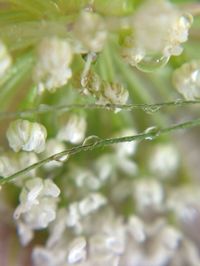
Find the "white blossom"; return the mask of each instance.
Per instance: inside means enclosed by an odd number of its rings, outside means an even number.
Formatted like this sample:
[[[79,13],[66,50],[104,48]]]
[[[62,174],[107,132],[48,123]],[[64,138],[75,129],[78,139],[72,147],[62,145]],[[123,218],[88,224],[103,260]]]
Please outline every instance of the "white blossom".
[[[127,156],[131,156],[135,154],[138,143],[137,141],[133,141],[131,142],[125,142],[116,144],[114,147],[116,149],[117,155],[118,156],[122,158]],[[131,128],[128,128],[123,130],[117,134],[116,133],[116,137],[121,137],[132,136],[137,134],[135,130]]]
[[[10,124],[6,134],[9,144],[9,145],[16,153],[20,150],[29,151],[34,151],[37,153],[39,153],[43,151],[45,147],[45,142],[47,134],[47,132],[44,126],[38,123],[34,122],[30,122],[26,120],[19,119],[14,121]]]
[[[167,202],[166,204],[168,209],[172,211],[178,220],[183,222],[187,222],[195,219],[197,215],[197,211],[193,208],[196,206],[199,206],[200,198],[200,190],[198,186],[192,186],[187,185],[189,186],[183,186],[173,190],[170,192],[167,198]]]
[[[53,139],[48,139],[46,143],[44,152],[40,155],[44,158],[46,158],[58,153],[62,152],[62,151],[66,150],[64,143],[56,139],[52,138]],[[61,157],[61,159],[56,161],[52,161],[45,164],[44,167],[45,169],[50,170],[51,170],[58,167],[62,165],[64,160],[66,160],[68,159],[68,155]],[[63,161],[62,160],[63,158]]]
[[[187,100],[192,100],[199,99],[200,97],[200,61],[196,60],[193,60],[193,61],[183,64],[180,68],[176,69],[173,75],[173,83],[178,92],[183,95],[183,97]]]
[[[47,227],[49,223],[53,221],[56,217],[57,202],[60,191],[58,187],[51,180],[47,179],[43,181],[41,178],[36,177],[26,181],[24,186],[20,194],[20,204],[16,209],[14,213],[14,219],[19,220],[20,222],[19,227],[21,224],[21,220],[25,226],[31,230],[38,229],[42,229]],[[22,232],[20,236],[22,240],[22,243],[24,237]]]
[[[172,177],[175,172],[176,171],[179,164],[179,155],[176,148],[174,146],[167,144],[160,144],[156,146],[152,153],[149,161],[149,165],[152,172],[157,176],[161,178]]]
[[[83,216],[87,215],[92,212],[93,212],[102,206],[106,204],[107,201],[105,197],[99,193],[92,193],[87,196],[87,197],[80,201],[78,207],[79,205],[79,210],[81,215]]]
[[[85,118],[74,114],[70,116],[67,122],[59,131],[57,137],[59,140],[71,142],[73,144],[78,144],[82,142],[84,140],[86,131],[86,126],[87,126]]]
[[[112,83],[104,82],[103,80],[101,88],[101,92],[97,98],[97,103],[100,104],[122,104],[120,105],[126,104],[129,94],[127,89],[125,89],[123,85],[118,83]],[[120,109],[121,108],[117,108],[116,111],[119,111]]]
[[[71,78],[72,74],[71,68],[69,67],[72,60],[73,55],[72,50],[67,40],[54,37],[49,38],[44,38],[38,46],[37,53],[37,62],[34,70],[33,77],[34,81],[37,83],[38,87],[39,93],[43,92],[46,89],[51,92],[55,92],[57,88],[67,84],[68,80]]]
[[[146,0],[141,5],[134,14],[132,22],[134,35],[128,36],[125,42],[124,48],[122,53],[129,64],[136,66],[141,62],[148,63],[153,67],[157,65],[161,65],[167,62],[168,58],[172,55],[180,55],[183,49],[181,43],[187,41],[188,35],[188,31],[191,25],[192,21],[192,17],[187,14],[185,15],[175,7],[169,2],[165,0]]]
[[[157,181],[153,179],[149,179],[145,178],[145,179],[138,180],[134,182],[133,191],[134,198],[136,202],[136,207],[137,207],[139,211],[143,212],[148,210],[148,211],[152,210],[158,211],[163,209],[164,192],[162,187],[160,183]]]
[[[72,243],[70,243],[68,257],[68,263],[71,264],[76,264],[81,262],[82,261],[86,259],[86,243],[87,245],[85,238],[81,237],[74,239]]]
[[[73,31],[75,36],[80,43],[80,45],[82,48],[83,52],[100,52],[103,48],[105,44],[107,37],[107,32],[106,27],[104,21],[102,17],[96,13],[84,11],[82,11],[79,17],[74,26],[74,27]]]

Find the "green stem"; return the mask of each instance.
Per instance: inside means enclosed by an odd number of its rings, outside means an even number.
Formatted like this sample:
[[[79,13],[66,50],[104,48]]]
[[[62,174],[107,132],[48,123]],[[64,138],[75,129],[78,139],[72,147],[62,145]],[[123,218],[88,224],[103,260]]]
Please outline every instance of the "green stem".
[[[57,161],[64,156],[68,155],[69,156],[85,151],[93,150],[93,149],[105,147],[106,146],[124,142],[140,141],[145,140],[152,140],[164,134],[170,133],[180,129],[185,129],[200,126],[200,119],[196,119],[194,120],[185,122],[178,124],[176,124],[166,128],[153,130],[148,132],[141,133],[136,135],[117,138],[103,139],[101,139],[95,142],[95,143],[77,146],[59,153],[53,155],[30,166],[14,174],[7,177],[2,177],[1,181],[0,179],[0,184],[4,184],[13,180],[18,177],[27,173],[32,170],[40,167],[49,162],[53,161]]]
[[[190,101],[184,100],[179,100],[178,98],[178,100],[166,102],[151,104],[127,104],[123,105],[117,104],[108,104],[104,105],[100,104],[78,104],[60,105],[50,106],[48,105],[40,106],[36,109],[29,109],[21,111],[13,112],[0,112],[0,120],[11,118],[22,117],[32,114],[38,114],[61,112],[66,112],[73,109],[102,109],[110,111],[112,111],[117,108],[121,109],[124,111],[141,110],[147,113],[152,114],[158,111],[163,108],[168,107],[182,107],[192,105],[196,105],[200,104],[200,100],[194,100],[196,101],[188,100]]]

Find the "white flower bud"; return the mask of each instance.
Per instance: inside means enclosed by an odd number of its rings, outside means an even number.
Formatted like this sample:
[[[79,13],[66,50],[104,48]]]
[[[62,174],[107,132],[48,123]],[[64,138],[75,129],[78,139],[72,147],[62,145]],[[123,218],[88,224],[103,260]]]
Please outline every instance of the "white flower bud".
[[[137,242],[141,243],[145,241],[146,241],[147,235],[146,237],[145,226],[141,220],[136,216],[132,215],[129,219],[128,225],[127,227],[128,231]]]
[[[83,51],[85,48],[85,52],[100,52],[103,48],[105,44],[107,36],[107,33],[105,24],[103,18],[97,14],[95,13],[83,11],[75,24],[74,29],[74,34],[77,39],[81,44],[83,48]]]
[[[50,222],[52,222],[56,217],[56,213],[57,201],[60,191],[58,187],[54,184],[52,180],[47,179],[43,180],[40,178],[34,178],[25,182],[25,185],[22,190],[20,196],[20,204],[16,209],[14,213],[14,217],[17,221],[20,217],[27,226],[31,229],[39,229],[46,228]]]
[[[57,137],[59,140],[66,141],[70,142],[74,144],[78,144],[83,141],[84,137],[85,139],[86,125],[87,127],[85,118],[74,114],[69,119],[67,123],[64,127],[62,127],[58,133]]]
[[[12,64],[12,60],[10,54],[8,52],[6,47],[3,42],[0,41],[0,79],[4,75],[11,65]]]
[[[18,164],[15,158],[14,158],[10,156],[5,155],[1,155],[0,158],[0,176],[5,177],[9,176],[13,174],[18,171]]]
[[[183,95],[186,100],[192,100],[199,99],[200,97],[200,60],[195,60],[184,64],[174,72],[173,77],[173,83],[178,92]]]
[[[183,186],[170,192],[167,199],[167,206],[169,210],[173,211],[178,220],[182,222],[188,222],[196,219],[197,215],[198,215],[196,210],[195,210],[194,206],[199,206],[200,198],[200,191],[199,186],[191,186],[187,185],[189,186]]]
[[[178,166],[179,160],[178,152],[174,146],[167,144],[159,144],[161,145],[157,145],[153,151],[153,153],[150,158],[149,165],[152,172],[157,176],[161,178],[166,178],[172,176],[173,174],[176,170]]]
[[[131,142],[127,142],[116,144],[114,147],[116,150],[118,156],[122,158],[124,157],[133,155],[135,153],[137,146],[137,141],[133,141]],[[135,130],[131,128],[127,128],[117,134],[117,138],[118,137],[132,136],[137,134]]]
[[[38,59],[34,70],[33,77],[34,81],[38,84],[39,93],[44,92],[42,91],[46,89],[54,93],[56,89],[66,84],[71,77],[72,76],[72,72],[69,66],[72,60],[73,55],[72,50],[69,44],[66,40],[59,39],[55,37],[53,38],[46,38],[42,40],[38,47]]]
[[[114,104],[124,104],[127,102],[129,94],[127,90],[122,85],[118,83],[114,83],[102,82],[102,85],[100,94],[98,98],[97,103],[102,104],[109,104],[107,103]]]
[[[76,264],[81,262],[86,259],[86,243],[87,245],[85,238],[81,237],[80,237],[76,239],[70,244],[68,256],[68,263],[71,264]]]
[[[10,124],[6,134],[9,144],[10,147],[16,152],[17,152],[22,149],[22,150],[27,151],[34,151],[37,153],[39,153],[43,151],[45,147],[45,142],[47,134],[46,130],[44,126],[38,123],[34,122],[30,122],[26,120],[25,120],[20,119],[16,120]]]
[[[21,244],[24,246],[26,246],[33,238],[33,233],[32,229],[31,229],[24,223],[20,221],[17,224],[17,230],[20,240]]]
[[[98,193],[93,193],[91,194],[90,194],[85,198],[81,201],[80,201],[78,206],[79,206],[80,215],[85,216],[95,211],[101,207],[101,206],[105,205],[107,201],[105,197],[102,195]]]
[[[160,183],[155,180],[149,179],[143,179],[145,180],[140,180],[134,183],[134,197],[136,201],[136,205],[139,211],[152,210],[161,210],[162,208],[164,195],[162,185],[161,187]]]
[[[44,152],[41,154],[43,158],[46,158],[58,153],[59,153],[65,150],[66,149],[64,143],[56,139],[51,139],[47,140]],[[57,161],[53,161],[49,162],[44,165],[44,168],[48,170],[51,170],[58,167],[62,165],[62,164],[61,160]],[[69,159],[68,158],[68,155],[66,155],[65,160]]]
[[[79,225],[80,215],[78,207],[78,203],[76,202],[75,202],[71,204],[70,203],[69,208],[67,214],[66,223],[68,227],[73,227],[78,225],[78,223]]]

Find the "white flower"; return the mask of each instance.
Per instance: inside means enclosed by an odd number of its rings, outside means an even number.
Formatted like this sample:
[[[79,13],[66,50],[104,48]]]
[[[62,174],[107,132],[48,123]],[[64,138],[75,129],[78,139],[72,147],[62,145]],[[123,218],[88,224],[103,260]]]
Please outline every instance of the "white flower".
[[[12,60],[10,54],[8,52],[6,47],[2,41],[0,39],[0,79],[4,75],[11,65],[12,64]]]
[[[70,244],[69,248],[68,259],[68,263],[71,264],[76,264],[81,262],[86,259],[86,243],[87,245],[85,238],[81,237],[74,239],[72,243]]]
[[[100,104],[126,104],[129,95],[128,90],[124,88],[124,86],[118,83],[114,83],[102,82],[101,91],[99,94],[99,96],[97,98],[97,103]],[[119,108],[115,109],[118,111],[121,109]]]
[[[153,179],[149,179],[145,178],[134,182],[133,191],[134,196],[136,203],[136,207],[137,207],[139,211],[143,212],[149,210],[147,211],[153,210],[158,211],[163,209],[164,192],[162,187],[160,183],[157,181]]]
[[[171,145],[167,144],[159,144],[161,145],[157,145],[153,151],[153,153],[151,156],[149,163],[150,168],[153,173],[157,176],[161,178],[171,177],[177,169],[179,161],[179,156],[177,151],[175,147]]]
[[[38,159],[35,153],[29,152],[30,153],[25,152],[21,152],[17,154],[9,154],[11,153],[5,154],[0,156],[0,176],[4,177],[5,178],[29,166],[37,162],[39,160]],[[13,180],[14,184],[17,185],[22,186],[24,179],[28,178],[26,177],[34,176],[36,172],[36,169],[34,169],[25,175],[20,176],[18,179]]]
[[[84,52],[100,52],[103,48],[105,44],[107,37],[107,33],[105,24],[103,18],[99,15],[95,13],[92,12],[82,11],[79,17],[74,26],[74,34],[77,39],[82,47]]]
[[[12,157],[14,156],[2,155],[0,157],[0,176],[5,177],[9,176],[13,174],[18,171],[18,164],[15,158]]]
[[[41,178],[32,178],[34,179],[27,180],[21,192],[20,197],[20,204],[16,209],[14,213],[14,219],[18,220],[20,217],[20,222],[22,221],[24,225],[24,228],[27,227],[31,230],[38,229],[42,229],[47,227],[49,223],[53,221],[56,217],[56,212],[58,196],[59,196],[60,192],[59,188],[54,184],[52,180],[47,179],[43,181]],[[21,236],[22,242],[26,241],[22,239],[25,238],[21,232],[20,238]],[[23,231],[26,232],[26,230]]]
[[[76,231],[82,231],[82,226],[80,222],[84,217],[89,215],[97,211],[100,207],[104,206],[107,202],[107,200],[104,196],[99,193],[90,193],[90,194],[81,200],[77,202],[74,202],[69,205],[69,207],[67,215],[66,223],[68,227],[75,227]]]
[[[85,118],[74,114],[75,115],[71,115],[66,125],[62,127],[58,133],[57,137],[59,140],[66,141],[70,142],[74,144],[78,144],[82,142],[83,141],[85,137],[86,127],[87,126]]]
[[[125,142],[117,144],[113,147],[116,149],[117,155],[118,156],[122,158],[128,156],[134,155],[137,147],[138,143],[137,141],[133,141],[131,142]],[[137,134],[135,130],[131,128],[127,128],[117,134],[116,137],[121,137],[132,136]]]
[[[38,89],[40,93],[46,89],[54,93],[56,89],[66,84],[71,76],[72,76],[72,72],[69,66],[72,60],[73,53],[69,43],[65,40],[54,37],[50,38],[46,38],[42,40],[38,47],[38,59],[34,70],[33,77],[34,81],[38,84]]]
[[[95,211],[101,207],[101,206],[105,205],[107,201],[105,197],[99,193],[91,193],[85,198],[81,201],[80,201],[78,205],[80,213],[83,216],[85,216]]]
[[[77,187],[84,189],[85,188],[91,190],[96,190],[100,188],[101,186],[101,181],[93,172],[89,170],[84,168],[80,168],[76,167],[72,172],[72,173],[70,174],[74,176],[74,180]]]
[[[180,68],[176,69],[173,75],[173,83],[178,92],[183,95],[186,100],[192,100],[199,99],[200,97],[200,60],[193,60],[193,61],[183,64]]]
[[[200,190],[198,185],[194,186],[188,186],[183,186],[173,190],[169,193],[167,200],[167,206],[169,210],[173,211],[175,216],[176,216],[179,221],[188,223],[190,221],[195,220],[196,216],[198,215],[197,212],[194,207],[199,207],[200,197]]]
[[[34,151],[37,153],[39,153],[43,151],[45,147],[45,142],[47,134],[46,130],[44,126],[38,123],[34,122],[30,122],[27,120],[17,119],[19,120],[16,120],[10,124],[6,134],[9,144],[10,147],[16,152],[17,152],[21,149],[25,151]]]
[[[132,24],[133,22],[133,36],[128,36],[125,42],[125,45],[122,53],[128,63],[132,65],[137,66],[140,62],[146,64],[152,64],[152,67],[156,67],[156,65],[161,65],[167,62],[169,57],[172,55],[180,55],[183,49],[181,43],[187,41],[188,35],[188,31],[192,23],[192,17],[189,15],[184,15],[178,10],[169,2],[165,0],[146,0],[136,11],[134,14]]]
[[[46,158],[58,153],[59,153],[65,150],[66,149],[64,143],[56,139],[51,139],[47,140],[44,152],[41,154],[43,158]],[[62,158],[58,161],[53,161],[49,162],[44,165],[44,168],[48,170],[51,170],[62,165],[62,159],[67,161],[68,155],[65,156],[61,157]]]
[[[26,246],[33,238],[33,230],[31,228],[21,221],[20,221],[18,222],[17,223],[17,232],[19,236],[21,244],[24,246]]]

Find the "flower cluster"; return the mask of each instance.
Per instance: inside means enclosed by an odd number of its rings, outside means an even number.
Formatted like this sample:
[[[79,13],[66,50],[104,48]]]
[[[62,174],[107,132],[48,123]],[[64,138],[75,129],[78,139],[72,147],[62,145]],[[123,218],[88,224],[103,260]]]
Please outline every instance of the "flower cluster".
[[[193,114],[198,115],[198,110],[191,107],[186,114],[177,110],[180,106],[199,103],[200,93],[200,62],[196,51],[193,47],[199,38],[199,21],[192,28],[193,17],[189,13],[193,6],[174,4],[167,0],[118,0],[114,1],[98,0],[71,1],[63,0],[28,1],[24,0],[2,0],[0,4],[0,102],[1,109],[0,120],[4,119],[1,132],[5,137],[0,145],[0,217],[6,208],[14,221],[11,226],[15,225],[20,242],[24,249],[30,248],[30,258],[34,266],[184,266],[200,266],[199,246],[200,238],[197,232],[199,226],[200,214],[199,162],[195,166],[193,158],[199,158],[196,136],[188,138],[184,134],[171,137],[166,134],[176,130],[200,125],[199,119],[182,123],[177,122],[184,116],[191,118]],[[1,219],[0,222],[0,264],[6,253],[2,255]],[[179,92],[186,100],[174,99],[179,96]],[[188,45],[190,28],[192,41]],[[14,263],[24,266],[23,262],[18,263],[17,258]],[[176,125],[170,125],[170,121],[177,121]]]

